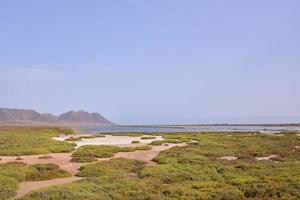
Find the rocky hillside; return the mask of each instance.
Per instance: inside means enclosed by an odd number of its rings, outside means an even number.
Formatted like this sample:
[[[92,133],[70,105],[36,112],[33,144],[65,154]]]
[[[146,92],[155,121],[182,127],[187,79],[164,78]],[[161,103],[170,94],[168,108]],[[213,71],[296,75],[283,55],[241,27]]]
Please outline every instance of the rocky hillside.
[[[98,113],[89,113],[85,111],[81,110],[80,110],[76,112],[75,111],[71,111],[60,115],[58,120],[63,122],[86,123],[92,122],[95,123],[111,123]]]
[[[58,116],[54,116],[54,115],[48,113],[44,114],[41,114],[33,110],[20,109],[0,108],[0,123],[4,124],[7,123],[42,123],[65,124],[91,124],[108,125],[112,124],[111,122],[106,119],[101,115],[98,113],[91,113],[81,110],[77,111],[70,111],[65,113]]]

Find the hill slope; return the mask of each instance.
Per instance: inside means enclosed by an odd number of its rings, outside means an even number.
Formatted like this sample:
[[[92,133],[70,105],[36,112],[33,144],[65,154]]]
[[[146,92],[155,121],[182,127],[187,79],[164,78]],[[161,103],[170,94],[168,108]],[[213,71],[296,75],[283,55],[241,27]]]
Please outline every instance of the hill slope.
[[[82,110],[77,111],[70,111],[65,113],[58,116],[54,116],[54,115],[48,113],[44,114],[41,114],[34,110],[18,109],[4,108],[0,108],[0,123],[4,124],[9,123],[40,123],[63,124],[92,124],[107,125],[111,125],[112,123],[106,119],[100,114],[95,112],[94,113],[90,113]]]

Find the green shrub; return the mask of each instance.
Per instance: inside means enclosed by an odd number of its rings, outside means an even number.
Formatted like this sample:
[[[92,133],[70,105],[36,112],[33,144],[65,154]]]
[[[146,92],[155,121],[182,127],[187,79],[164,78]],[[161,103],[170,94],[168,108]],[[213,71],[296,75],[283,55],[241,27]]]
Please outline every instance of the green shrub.
[[[145,136],[140,138],[143,140],[149,140],[156,139],[156,137],[154,136]]]
[[[18,187],[19,182],[15,178],[4,176],[0,174],[0,199],[3,200],[9,199],[15,196],[16,195],[16,191]]]
[[[137,144],[141,142],[139,140],[135,140],[130,143],[135,144]]]
[[[106,135],[102,134],[94,134],[92,135],[81,136],[78,138],[85,139],[90,139],[99,138],[106,137]]]
[[[156,146],[160,146],[166,143],[172,143],[177,144],[182,143],[182,141],[175,139],[168,139],[164,140],[156,140],[150,143],[150,145]]]
[[[66,171],[59,168],[60,167],[54,164],[36,164],[34,165],[29,166],[25,173],[25,179],[28,181],[34,181],[47,180],[55,178],[62,178],[71,176],[71,174]]]
[[[141,161],[122,158],[117,158],[107,161],[99,162],[85,165],[80,167],[80,172],[76,175],[83,177],[103,177],[101,178],[116,176],[122,176],[126,173],[136,173],[143,169],[145,165],[145,162]]]
[[[157,165],[147,165],[140,161],[120,158],[102,162],[96,162],[81,166],[78,176],[87,178],[78,182],[44,189],[33,192],[20,199],[25,200],[36,200],[41,199],[46,200],[61,199],[70,200],[93,199],[126,199],[173,200],[177,199],[200,200],[204,199],[225,200],[256,199],[300,199],[300,151],[294,147],[300,145],[300,137],[294,134],[284,134],[284,136],[267,135],[254,132],[243,133],[235,132],[233,133],[157,133],[167,139],[175,142],[193,141],[182,147],[174,147],[161,152],[153,160]],[[8,177],[17,177],[22,178],[12,166],[5,166],[11,168],[0,175]],[[256,161],[255,156],[268,156],[273,154],[278,155],[280,159],[265,161]],[[121,151],[116,147],[101,147],[101,151],[115,153]],[[223,156],[238,156],[238,160],[225,162],[219,159]],[[93,150],[91,155],[97,154],[99,150]],[[132,151],[132,148],[126,150]]]
[[[65,141],[81,141],[81,138],[75,137],[72,137],[65,139]]]
[[[57,128],[34,127],[8,127],[10,128],[0,129],[0,156],[13,156],[32,155],[53,153],[66,152],[70,152],[74,150],[75,145],[67,142],[57,141],[51,138],[58,136],[61,130]]]
[[[131,147],[120,147],[112,145],[84,145],[86,146],[81,146],[81,147],[77,149],[77,151],[73,153],[72,157],[73,157],[72,161],[75,162],[84,162],[85,160],[89,162],[94,161],[96,157],[97,158],[108,158],[113,157],[115,153],[120,152],[131,152],[135,151],[135,149]]]
[[[153,147],[147,145],[143,146],[135,147],[135,150],[144,151],[149,150],[153,149],[151,148]]]
[[[28,166],[24,163],[15,161],[10,163],[4,164],[0,164],[0,199],[5,200],[10,199],[16,195],[16,191],[20,182],[27,181],[33,181],[46,180],[56,178],[60,178],[70,176],[70,174],[64,170],[60,169],[57,165],[51,164],[40,164]]]

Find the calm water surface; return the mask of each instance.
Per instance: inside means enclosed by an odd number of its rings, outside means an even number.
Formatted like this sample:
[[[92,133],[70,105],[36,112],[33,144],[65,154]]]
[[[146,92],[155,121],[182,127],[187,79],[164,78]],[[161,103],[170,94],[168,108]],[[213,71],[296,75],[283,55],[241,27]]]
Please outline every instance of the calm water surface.
[[[269,132],[292,131],[300,131],[300,127],[299,126],[295,127],[289,126],[193,126],[175,127],[143,126],[91,126],[87,127],[81,127],[81,129],[85,132],[96,132],[100,133],[119,132],[202,132],[225,131],[229,132],[234,131],[256,131]]]

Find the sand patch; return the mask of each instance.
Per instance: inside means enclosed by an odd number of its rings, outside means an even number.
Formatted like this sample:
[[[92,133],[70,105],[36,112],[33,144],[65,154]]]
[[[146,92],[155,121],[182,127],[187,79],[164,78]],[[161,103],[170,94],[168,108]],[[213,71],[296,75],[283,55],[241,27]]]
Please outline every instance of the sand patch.
[[[74,143],[78,146],[75,148],[86,145],[127,145],[132,143],[132,141],[140,141],[140,144],[148,144],[156,140],[165,140],[161,137],[163,136],[152,136],[156,138],[154,139],[152,139],[144,140],[140,138],[147,136],[146,135],[137,137],[125,136],[118,136],[106,135],[106,137],[93,138],[89,139],[83,139],[79,141],[72,141],[72,143]],[[86,135],[75,135],[77,136],[72,135],[68,135],[66,136],[62,136],[53,138],[53,139],[61,141],[66,141],[64,140],[73,137],[88,136]]]
[[[72,174],[74,174],[78,172],[78,168],[83,164],[79,163],[76,163],[70,162],[72,153],[53,153],[46,155],[52,157],[52,159],[40,159],[41,155],[33,155],[19,156],[20,157],[22,158],[22,162],[26,163],[30,165],[37,164],[41,163],[42,164],[52,163],[57,165],[61,168],[71,173]],[[1,159],[0,163],[4,163],[11,162],[15,161],[18,156],[7,156],[2,156],[2,161]]]
[[[76,181],[83,179],[84,178],[78,177],[69,177],[67,178],[60,178],[43,181],[37,181],[31,182],[33,181],[27,181],[23,182],[20,184],[18,189],[16,198],[20,197],[26,194],[31,191],[36,190],[50,186],[54,185],[58,185],[70,183]]]
[[[123,157],[121,158],[135,159],[144,161],[148,163],[148,165],[153,165],[155,164],[152,160],[162,151],[169,149],[175,146],[186,146],[186,144],[182,143],[184,144],[169,144],[168,146],[162,145],[164,146],[152,146],[152,148],[153,149],[144,151],[126,152],[120,152],[115,154],[114,158],[118,158]]]
[[[232,156],[224,156],[220,158],[222,160],[233,161],[238,159],[238,157]]]
[[[19,156],[22,158],[22,162],[24,162],[30,165],[34,164],[43,163],[53,163],[59,165],[59,167],[66,170],[72,174],[72,177],[52,179],[53,180],[37,181],[28,181],[22,182],[19,186],[16,197],[20,197],[32,191],[43,188],[51,186],[64,184],[69,183],[83,179],[83,178],[79,177],[75,177],[76,172],[77,173],[80,166],[87,163],[75,163],[70,161],[72,157],[71,158],[72,153],[52,153],[43,156],[39,155]],[[98,159],[100,161],[109,160],[113,158],[118,158],[122,157],[123,158],[143,160],[149,165],[155,165],[156,163],[152,161],[154,157],[156,157],[160,152],[171,148],[175,146],[187,146],[183,143],[181,144],[168,144],[168,146],[152,146],[152,150],[129,152],[120,152],[115,154],[112,158]],[[3,156],[0,163],[5,163],[15,161],[18,156]],[[128,144],[117,145],[120,146],[130,146],[134,147],[138,146],[142,146],[145,144],[132,144],[130,143]],[[52,159],[41,159],[41,157],[48,158]]]
[[[270,159],[278,157],[278,155],[269,155],[271,156],[263,157],[256,157],[256,160],[260,161],[265,160],[270,160]]]

